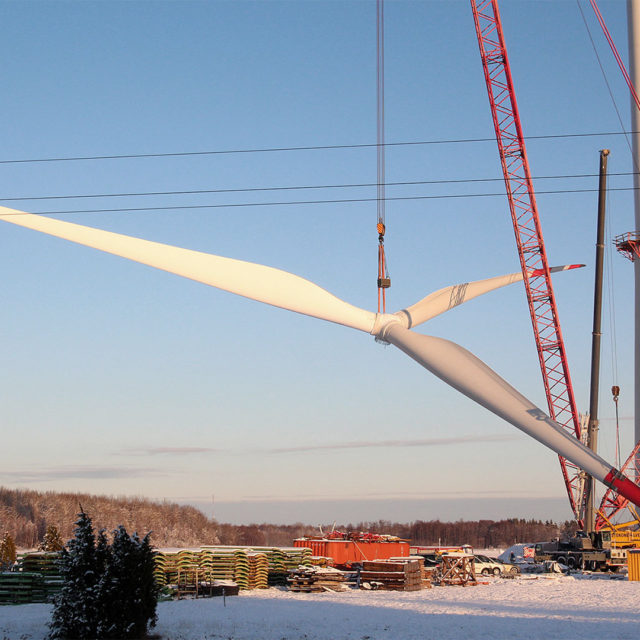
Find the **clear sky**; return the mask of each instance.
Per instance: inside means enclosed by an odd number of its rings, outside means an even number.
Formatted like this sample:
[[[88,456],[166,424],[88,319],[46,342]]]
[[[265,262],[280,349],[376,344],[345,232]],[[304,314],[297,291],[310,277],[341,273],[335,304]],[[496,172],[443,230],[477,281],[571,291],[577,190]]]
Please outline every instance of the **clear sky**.
[[[571,517],[557,460],[553,453],[447,387],[394,348],[377,345],[370,336],[260,304],[127,261],[10,225],[0,225],[0,354],[0,485],[11,487],[143,496],[197,504],[223,521],[328,522],[332,520],[531,517],[562,519]],[[154,207],[160,210],[55,214],[62,219],[276,267],[304,276],[354,305],[376,309],[376,187],[39,200],[51,196],[366,184],[377,181],[374,147],[54,162],[6,162],[13,160],[369,144],[376,142],[375,1],[149,2],[5,2],[0,2],[2,76],[0,174],[2,204],[36,213]],[[424,197],[387,202],[387,252],[392,280],[387,309],[394,312],[442,286],[518,271],[519,266],[469,2],[386,2],[386,136],[388,143],[484,139],[489,141],[393,146],[387,149],[387,181],[464,181],[388,188],[388,197]],[[622,131],[576,2],[501,2],[502,17],[525,135],[545,137]],[[587,263],[587,268],[555,276],[555,289],[579,407],[587,410],[591,334],[596,192],[543,193],[597,188],[598,150],[610,148],[609,171],[628,174],[632,165],[627,141],[623,135],[530,139],[528,150],[550,263]],[[432,320],[419,330],[456,341],[475,353],[538,405],[546,408],[523,286],[513,285]],[[614,462],[614,411],[608,388],[619,383],[623,458],[632,447],[632,266],[613,251],[606,304],[601,405],[601,454]],[[586,1],[583,8],[625,127],[629,119],[629,94]],[[610,231],[613,235],[634,229],[631,190],[609,194]],[[601,1],[600,8],[626,60],[626,3]],[[631,175],[611,176],[612,188],[630,188]],[[259,204],[344,199],[369,201],[314,204]]]

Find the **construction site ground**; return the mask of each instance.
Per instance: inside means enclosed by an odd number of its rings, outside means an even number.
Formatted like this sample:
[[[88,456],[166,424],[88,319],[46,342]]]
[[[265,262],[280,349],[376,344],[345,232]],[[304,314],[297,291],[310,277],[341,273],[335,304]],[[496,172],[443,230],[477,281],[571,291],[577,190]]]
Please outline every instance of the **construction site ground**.
[[[158,608],[159,620],[153,637],[175,640],[231,639],[236,640],[361,640],[424,639],[446,638],[456,640],[472,638],[534,640],[576,640],[600,640],[604,638],[636,640],[640,621],[640,582],[628,582],[626,576],[592,575],[523,575],[514,579],[490,578],[473,587],[448,586],[413,592],[365,591],[351,590],[340,593],[294,593],[282,588],[246,591],[235,597],[161,602]],[[0,607],[0,637],[4,640],[45,640],[52,606],[43,604]]]

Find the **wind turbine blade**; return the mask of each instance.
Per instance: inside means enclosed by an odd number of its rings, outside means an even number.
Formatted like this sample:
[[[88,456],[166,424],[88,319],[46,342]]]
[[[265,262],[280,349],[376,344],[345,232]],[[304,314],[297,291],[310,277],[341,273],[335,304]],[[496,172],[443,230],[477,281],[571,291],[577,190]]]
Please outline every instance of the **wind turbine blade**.
[[[397,347],[445,382],[468,397],[580,467],[588,473],[608,486],[614,486],[618,493],[640,506],[640,488],[580,442],[564,431],[561,427],[478,358],[462,347],[450,341],[409,331],[396,322],[388,325],[383,331],[383,338]]]
[[[32,214],[0,206],[0,220],[38,231],[141,263],[261,302],[371,333],[377,314],[351,305],[306,279],[275,268],[177,247]]]
[[[413,305],[395,313],[400,318],[403,325],[408,329],[417,326],[428,320],[472,299],[513,283],[524,280],[522,272],[518,272],[492,278],[449,286],[432,293]],[[578,268],[585,266],[580,264],[551,267],[550,272],[558,272]],[[529,273],[530,277],[541,275],[540,270]]]

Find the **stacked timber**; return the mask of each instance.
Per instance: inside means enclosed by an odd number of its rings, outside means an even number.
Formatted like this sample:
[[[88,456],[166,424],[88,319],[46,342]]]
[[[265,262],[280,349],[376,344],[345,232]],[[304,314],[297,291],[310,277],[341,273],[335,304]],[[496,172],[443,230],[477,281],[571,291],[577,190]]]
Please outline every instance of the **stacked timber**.
[[[415,591],[424,589],[422,564],[416,559],[406,559],[402,561],[390,561],[386,560],[370,561],[363,561],[360,573],[360,588],[370,589],[403,591]]]
[[[423,588],[428,589],[432,588],[433,577],[434,573],[434,568],[430,567],[426,569],[424,557],[413,555],[415,556],[403,557],[389,558],[389,561],[394,562],[404,563],[409,561],[418,563],[419,565]]]
[[[306,567],[302,566],[296,569],[289,569],[287,581],[289,584],[289,589],[294,592],[308,592],[343,591],[345,590],[346,573],[330,567],[321,568],[319,567]]]

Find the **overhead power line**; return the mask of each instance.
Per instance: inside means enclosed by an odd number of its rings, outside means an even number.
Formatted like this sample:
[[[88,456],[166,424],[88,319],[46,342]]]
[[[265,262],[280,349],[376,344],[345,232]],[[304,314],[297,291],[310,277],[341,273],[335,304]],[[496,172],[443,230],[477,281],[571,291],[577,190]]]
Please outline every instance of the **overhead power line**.
[[[89,194],[74,194],[58,195],[6,197],[0,198],[0,202],[38,201],[49,200],[80,199],[122,197],[133,197],[216,194],[231,193],[242,193],[305,190],[338,189],[376,187],[378,183],[346,183],[340,184],[258,187],[240,188],[212,189],[160,191]],[[497,178],[476,178],[386,182],[386,186],[412,186],[450,184],[467,184],[491,182],[503,182],[503,177]],[[540,176],[532,178],[536,180],[577,179],[598,177],[598,174],[567,174],[554,176]],[[633,172],[608,173],[609,176],[627,176],[634,175]]]
[[[158,153],[132,154],[97,155],[39,158],[15,159],[0,159],[0,164],[47,163],[52,162],[85,161],[157,158],[200,156],[234,154],[327,150],[374,148],[378,147],[378,143],[323,145],[236,149]],[[476,143],[490,142],[495,143],[495,137],[477,138],[389,142],[384,143],[384,147]],[[602,132],[567,134],[527,136],[526,140],[536,140],[626,135],[638,132],[617,131],[619,132]]]
[[[38,215],[52,215],[92,213],[132,212],[153,211],[182,210],[253,207],[327,204],[359,203],[377,201],[376,197],[370,198],[353,198],[300,201],[261,202],[193,205],[178,205],[147,207],[132,207],[78,210],[65,210],[34,212]],[[386,201],[410,201],[440,199],[497,197],[504,197],[504,192],[500,193],[448,194],[440,195],[387,197]],[[592,189],[584,189],[537,191],[537,194],[565,194],[598,192],[597,188]],[[633,191],[635,187],[621,187],[619,188],[609,188],[609,191]],[[18,214],[7,213],[0,216],[4,217]]]

